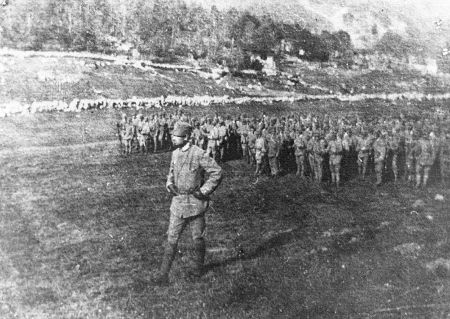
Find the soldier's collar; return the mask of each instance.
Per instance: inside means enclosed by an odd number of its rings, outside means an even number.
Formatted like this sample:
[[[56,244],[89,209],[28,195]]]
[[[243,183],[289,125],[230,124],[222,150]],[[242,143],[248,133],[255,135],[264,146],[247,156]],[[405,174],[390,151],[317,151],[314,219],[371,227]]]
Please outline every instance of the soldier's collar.
[[[181,151],[185,152],[189,149],[191,145],[190,142],[186,143],[181,149]]]

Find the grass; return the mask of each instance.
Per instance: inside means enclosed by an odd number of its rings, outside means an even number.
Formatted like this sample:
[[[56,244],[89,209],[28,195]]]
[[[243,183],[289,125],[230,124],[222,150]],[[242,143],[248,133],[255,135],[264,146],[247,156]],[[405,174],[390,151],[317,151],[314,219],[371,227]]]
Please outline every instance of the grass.
[[[436,191],[449,198],[449,192],[434,182],[428,191],[413,190],[403,183],[388,183],[378,190],[371,181],[349,180],[338,193],[321,191],[319,187],[289,174],[278,179],[263,179],[255,185],[252,168],[239,160],[224,163],[225,180],[215,195],[207,219],[207,274],[195,283],[184,277],[192,253],[189,232],[184,234],[171,275],[171,286],[163,288],[153,286],[149,280],[159,266],[168,222],[170,198],[164,187],[171,153],[124,156],[119,154],[114,137],[114,124],[120,115],[116,110],[75,114],[57,113],[1,119],[0,156],[0,246],[1,256],[0,317],[5,318],[371,318],[416,317],[437,318],[449,314],[449,273],[444,269],[429,272],[424,265],[439,258],[446,258],[450,249],[448,241],[448,204],[433,201]],[[300,105],[254,105],[232,106],[226,109],[233,114],[267,111],[271,114],[287,114],[299,106],[305,111],[325,109],[319,102]],[[376,115],[388,113],[385,102],[372,101],[370,105],[345,104],[334,102],[326,106],[329,111],[359,111]],[[417,243],[421,248],[418,252],[401,254],[393,249],[406,243]],[[412,204],[418,197],[427,203],[423,210],[411,214]],[[393,107],[419,111],[428,108],[426,104],[407,104]],[[222,106],[209,109],[195,108],[192,113],[225,112]]]

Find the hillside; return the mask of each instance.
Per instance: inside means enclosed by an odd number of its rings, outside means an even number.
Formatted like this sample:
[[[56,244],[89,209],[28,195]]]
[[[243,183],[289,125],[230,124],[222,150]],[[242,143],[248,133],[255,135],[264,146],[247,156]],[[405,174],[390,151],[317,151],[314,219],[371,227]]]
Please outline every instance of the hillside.
[[[447,41],[446,35],[449,29],[450,16],[449,3],[442,1],[423,0],[419,1],[375,1],[333,0],[329,1],[319,0],[291,0],[281,1],[257,0],[242,1],[192,0],[191,3],[200,3],[207,7],[213,4],[223,9],[233,7],[261,14],[268,14],[280,20],[292,23],[299,23],[318,33],[324,30],[332,31],[343,30],[349,33],[356,48],[372,48],[382,37],[386,32],[390,31],[403,36],[406,40],[420,43],[429,50],[431,54],[436,54]]]

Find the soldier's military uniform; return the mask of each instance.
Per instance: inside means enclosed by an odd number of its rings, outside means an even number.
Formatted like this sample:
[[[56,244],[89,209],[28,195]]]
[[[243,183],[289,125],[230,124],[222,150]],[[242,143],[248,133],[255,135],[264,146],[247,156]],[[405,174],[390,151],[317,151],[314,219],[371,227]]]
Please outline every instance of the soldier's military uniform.
[[[251,157],[249,153],[248,141],[250,128],[248,124],[247,124],[245,120],[239,127],[238,125],[238,133],[240,137],[240,144],[242,151],[242,157],[248,162],[246,163],[250,163],[250,159]]]
[[[229,133],[227,126],[226,127],[225,122],[221,122],[219,127],[218,128],[218,144],[217,142],[219,153],[220,159],[218,160],[223,161],[225,160],[225,155],[227,148]]]
[[[271,128],[269,135],[267,139],[267,155],[269,160],[269,164],[272,177],[273,176],[277,176],[279,173],[279,162],[280,142],[276,136],[275,137],[275,132],[274,128]]]
[[[305,175],[305,164],[306,150],[307,142],[306,137],[304,137],[302,133],[299,132],[298,131],[294,140],[294,145],[295,149],[294,153],[296,160],[297,169],[296,174],[301,176],[302,177],[306,176]]]
[[[397,181],[399,172],[398,161],[400,150],[400,137],[398,133],[399,132],[393,132],[393,134],[389,137],[387,143],[388,149],[389,155],[388,153],[388,158],[390,158],[391,162],[391,169],[394,175],[394,180]]]
[[[117,123],[118,135],[119,139],[120,147],[124,154],[125,152],[126,154],[126,144],[125,139],[126,129],[127,121],[128,123],[127,117],[125,113],[123,113],[122,116],[121,121]]]
[[[445,186],[449,182],[450,176],[450,134],[441,133],[440,144],[439,155],[440,173],[441,183]]]
[[[356,148],[357,154],[357,158],[358,174],[364,179],[366,175],[368,162],[369,158],[369,154],[372,147],[370,139],[366,133],[362,135],[357,137],[357,144]]]
[[[343,144],[341,139],[334,136],[328,143],[327,150],[329,154],[329,164],[331,175],[331,180],[332,184],[335,184],[338,188],[340,185],[340,174],[343,148]]]
[[[255,132],[254,132],[252,128],[249,132],[248,139],[248,148],[250,157],[250,161],[252,165],[256,165],[256,151],[255,146],[257,137]]]
[[[315,179],[318,183],[322,182],[323,176],[323,169],[324,157],[326,156],[327,152],[327,148],[324,137],[316,140],[315,141],[313,148],[314,166]]]
[[[382,181],[382,178],[385,165],[386,151],[386,143],[385,139],[383,135],[379,135],[379,136],[375,141],[373,146],[374,154],[375,171],[376,175],[376,184],[377,186],[381,185]]]
[[[132,118],[130,118],[125,126],[124,140],[125,142],[125,151],[127,154],[131,154],[132,150],[132,142],[133,138],[135,135],[135,125],[134,127]]]
[[[316,178],[315,165],[314,146],[317,142],[317,138],[318,134],[314,133],[307,143],[307,150],[308,162],[310,170],[311,179],[315,179]]]
[[[139,142],[141,149],[142,152],[148,152],[148,142],[150,135],[150,123],[148,117],[145,117],[145,118],[140,127],[140,133],[138,137]]]
[[[267,153],[267,149],[266,140],[262,135],[261,131],[257,131],[256,136],[257,137],[255,141],[255,154],[256,166],[255,175],[258,176],[262,173],[262,164],[265,157]]]
[[[420,187],[421,183],[423,187],[426,187],[428,182],[430,170],[435,160],[436,156],[436,150],[429,138],[430,137],[425,134],[419,139],[418,143],[420,146],[420,152],[417,157],[416,162],[416,187]],[[423,174],[423,179],[421,178]]]
[[[167,241],[159,275],[156,279],[157,283],[164,284],[168,283],[168,276],[176,251],[177,246],[181,233],[186,225],[190,224],[192,236],[194,242],[195,260],[195,275],[200,276],[202,271],[205,253],[205,242],[204,238],[205,224],[205,213],[209,205],[209,197],[221,182],[222,176],[222,169],[204,150],[188,142],[183,147],[173,150],[166,186],[167,190],[174,195],[170,208],[170,217]],[[176,136],[187,136],[189,128],[186,124],[174,130],[173,134]]]

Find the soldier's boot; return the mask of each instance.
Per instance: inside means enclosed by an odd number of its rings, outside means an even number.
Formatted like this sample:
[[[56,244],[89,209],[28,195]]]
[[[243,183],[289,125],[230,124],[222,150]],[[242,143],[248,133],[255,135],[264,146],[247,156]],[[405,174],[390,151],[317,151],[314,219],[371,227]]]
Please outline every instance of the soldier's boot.
[[[334,185],[335,185],[336,181],[336,177],[335,173],[332,172],[331,175],[331,184]]]
[[[394,181],[397,182],[398,180],[398,172],[396,171],[394,171]]]
[[[382,183],[382,176],[381,172],[377,172],[376,175],[376,186],[380,186]]]
[[[362,179],[365,179],[366,173],[366,166],[363,166],[362,173]]]
[[[418,188],[420,187],[421,181],[421,176],[422,175],[418,174],[416,176],[416,183],[415,187]]]
[[[204,262],[206,250],[206,246],[205,242],[203,238],[199,239],[194,240],[194,267],[189,271],[188,275],[191,279],[195,279],[194,280],[199,278],[203,275],[204,271]]]
[[[173,261],[175,257],[176,253],[177,244],[173,244],[167,243],[166,247],[165,248],[163,258],[159,272],[155,278],[153,278],[153,282],[158,285],[163,286],[168,285],[169,283],[169,274]]]
[[[336,187],[339,188],[340,186],[340,173],[336,173],[336,178],[335,176],[336,182]]]
[[[424,174],[423,181],[422,187],[423,185],[424,189],[427,185],[428,180],[429,178],[428,174]]]

